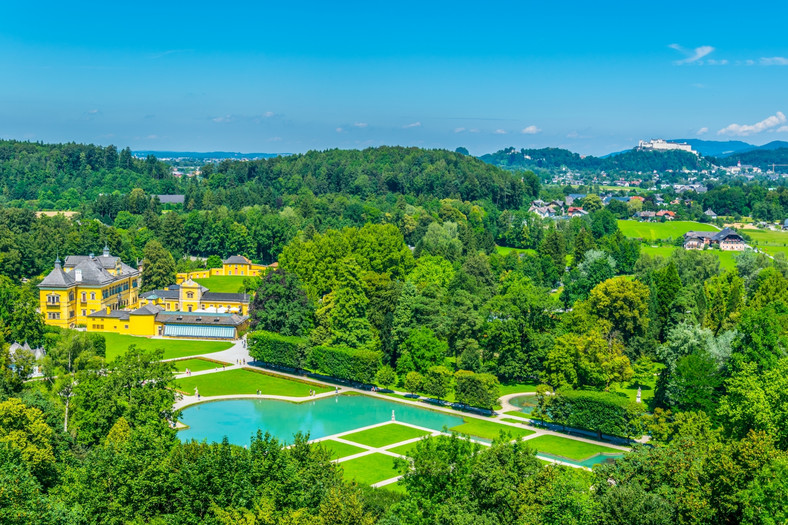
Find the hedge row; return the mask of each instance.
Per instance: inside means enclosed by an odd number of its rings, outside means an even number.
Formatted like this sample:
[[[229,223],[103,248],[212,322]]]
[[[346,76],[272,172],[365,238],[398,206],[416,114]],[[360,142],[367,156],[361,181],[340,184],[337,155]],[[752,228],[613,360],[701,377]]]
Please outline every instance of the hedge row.
[[[308,360],[309,368],[323,374],[342,379],[366,383],[374,382],[375,375],[381,362],[381,352],[340,347],[332,347],[316,346],[311,349]]]
[[[298,369],[305,368],[308,351],[308,340],[304,338],[284,336],[276,333],[264,331],[250,332],[247,338],[249,353],[255,360],[274,365]]]
[[[639,417],[643,411],[643,406],[633,402],[624,396],[606,392],[560,389],[555,396],[550,396],[546,409],[547,414],[556,424],[595,431],[598,435],[605,434],[617,436],[628,437],[639,433]]]

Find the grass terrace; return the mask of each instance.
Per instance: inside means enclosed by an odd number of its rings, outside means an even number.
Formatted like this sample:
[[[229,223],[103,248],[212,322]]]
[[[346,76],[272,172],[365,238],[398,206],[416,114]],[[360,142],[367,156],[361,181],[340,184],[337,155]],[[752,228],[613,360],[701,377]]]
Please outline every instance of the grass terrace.
[[[346,457],[360,453],[365,451],[365,449],[345,443],[329,439],[319,442],[330,451],[331,457],[332,460]]]
[[[544,435],[528,440],[528,445],[538,451],[579,461],[587,459],[597,454],[604,453],[618,454],[623,453],[619,450],[604,446],[552,435]]]
[[[233,343],[229,341],[209,341],[174,339],[154,339],[143,337],[112,333],[102,333],[106,342],[106,360],[110,362],[120,355],[126,352],[129,346],[134,345],[140,348],[150,350],[160,348],[164,350],[164,359],[168,359],[212,353],[229,349]]]
[[[177,389],[189,395],[193,395],[196,386],[201,396],[208,396],[256,394],[258,389],[265,395],[273,395],[295,397],[308,397],[310,389],[320,393],[332,391],[334,387],[329,387],[309,382],[289,379],[246,368],[243,368],[178,379],[176,384]]]
[[[212,292],[234,293],[243,292],[243,282],[246,277],[242,276],[212,276],[204,279],[195,279],[196,282],[208,288]]]
[[[381,453],[374,453],[343,462],[339,464],[343,469],[345,479],[349,480],[353,480],[362,485],[369,485],[395,477],[400,473],[394,467],[395,458]]]
[[[633,220],[618,220],[618,226],[622,233],[627,237],[638,238],[651,242],[671,238],[675,239],[682,236],[689,231],[719,231],[719,228],[711,224],[702,223],[691,221],[651,222],[641,222]]]
[[[512,438],[518,438],[530,435],[534,433],[533,431],[501,424],[490,421],[473,418],[465,418],[463,424],[453,427],[450,430],[458,433],[489,440],[493,440],[498,438],[501,432],[505,432],[510,434]]]
[[[175,367],[177,373],[183,373],[188,369],[193,372],[197,372],[207,370],[211,370],[222,367],[224,365],[230,366],[230,363],[200,358],[187,358],[171,362]]]
[[[375,448],[379,448],[399,442],[430,435],[429,432],[403,425],[393,423],[385,425],[343,436],[343,439]]]

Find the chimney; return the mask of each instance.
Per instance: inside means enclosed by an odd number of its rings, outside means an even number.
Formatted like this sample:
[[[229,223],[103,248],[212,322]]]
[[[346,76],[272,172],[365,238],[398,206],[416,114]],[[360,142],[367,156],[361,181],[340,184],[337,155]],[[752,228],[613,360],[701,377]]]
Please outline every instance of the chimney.
[[[74,272],[74,276],[75,282],[82,282],[82,270],[80,269],[75,269]]]

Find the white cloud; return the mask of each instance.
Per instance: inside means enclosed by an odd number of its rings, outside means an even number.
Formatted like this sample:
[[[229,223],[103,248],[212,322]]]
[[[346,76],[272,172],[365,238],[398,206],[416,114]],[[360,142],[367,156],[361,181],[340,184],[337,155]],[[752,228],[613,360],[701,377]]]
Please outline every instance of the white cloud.
[[[788,126],[784,126],[786,125],[780,127],[775,131],[778,132],[788,132]]]
[[[337,127],[336,130],[337,133],[342,133],[344,131],[342,127]]]
[[[155,134],[151,134],[145,137],[147,139],[154,140],[159,138],[159,136]]]
[[[403,126],[402,127],[406,129],[409,128],[421,127],[422,126],[421,122],[417,121]]]
[[[476,128],[472,128],[468,130],[470,133],[479,133],[480,130]]]
[[[689,50],[684,48],[678,44],[670,44],[669,47],[685,55],[686,58],[673,62],[677,65],[683,65],[697,62],[714,51],[716,49],[710,45],[702,46]],[[727,64],[727,60],[723,60],[719,61],[709,61],[714,63],[717,65]]]
[[[460,133],[467,130],[463,127],[457,127],[459,128],[455,128],[454,131],[456,133]]]
[[[496,134],[506,134],[507,132],[505,130],[501,129],[497,129],[493,132]]]
[[[273,142],[277,142],[282,140],[282,138],[277,136],[278,137],[272,137],[268,139],[268,141]]]
[[[720,129],[717,133],[719,135],[725,135],[746,136],[759,133],[776,127],[783,124],[787,121],[786,117],[783,113],[778,111],[776,114],[754,124],[748,125],[744,125],[733,123],[724,128]]]
[[[542,130],[536,126],[534,125],[529,125],[521,130],[522,135],[523,134],[528,134],[532,135],[540,133]]]
[[[357,122],[353,124],[354,127],[361,128],[365,128],[369,125],[367,123],[363,122]]]
[[[265,118],[271,118],[275,116],[276,115],[275,113],[271,111],[268,111],[263,114],[264,119]]]
[[[228,115],[216,117],[212,118],[212,121],[218,123],[224,123],[229,122],[233,120],[232,116],[228,114]]]
[[[708,133],[709,129],[708,127],[702,127],[695,133],[698,135],[702,135]]]
[[[786,57],[774,56],[776,57],[763,57],[759,60],[760,65],[769,66],[788,66],[788,58]]]

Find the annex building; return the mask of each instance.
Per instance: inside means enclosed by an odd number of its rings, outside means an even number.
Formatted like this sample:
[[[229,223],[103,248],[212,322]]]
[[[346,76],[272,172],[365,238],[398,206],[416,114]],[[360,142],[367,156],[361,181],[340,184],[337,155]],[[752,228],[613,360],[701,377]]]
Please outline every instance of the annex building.
[[[109,332],[140,336],[186,337],[193,338],[234,339],[239,337],[239,333],[248,323],[249,295],[242,293],[214,293],[190,279],[163,289],[140,293],[141,281],[140,271],[129,266],[110,254],[106,246],[102,256],[68,256],[64,265],[57,260],[54,268],[39,285],[41,310],[47,324],[64,328],[84,327],[91,332]]]
[[[181,273],[176,274],[176,283],[179,284],[190,279],[203,279],[215,276],[240,276],[244,277],[251,276],[262,276],[270,270],[275,268],[279,265],[275,262],[269,266],[254,263],[244,256],[240,255],[234,255],[222,261],[222,267]]]

